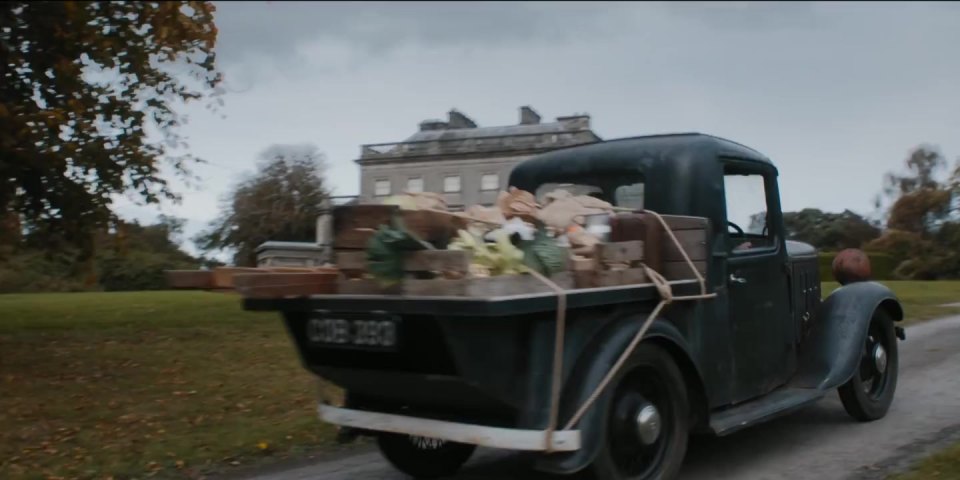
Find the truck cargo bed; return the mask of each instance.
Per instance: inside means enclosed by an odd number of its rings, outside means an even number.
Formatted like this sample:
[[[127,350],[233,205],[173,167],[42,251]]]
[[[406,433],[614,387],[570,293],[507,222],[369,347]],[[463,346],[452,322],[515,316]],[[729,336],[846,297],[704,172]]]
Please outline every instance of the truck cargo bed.
[[[494,316],[515,315],[556,310],[557,294],[549,292],[490,297],[466,297],[399,295],[348,295],[336,294],[301,297],[261,299],[249,298],[243,300],[244,309],[254,311],[285,311],[289,312],[323,310],[349,312],[382,311],[397,314],[409,314],[459,316]],[[567,290],[567,307],[573,309],[578,308],[655,300],[660,299],[654,284],[635,284],[618,286]],[[700,293],[696,280],[670,281],[674,294],[679,296]]]

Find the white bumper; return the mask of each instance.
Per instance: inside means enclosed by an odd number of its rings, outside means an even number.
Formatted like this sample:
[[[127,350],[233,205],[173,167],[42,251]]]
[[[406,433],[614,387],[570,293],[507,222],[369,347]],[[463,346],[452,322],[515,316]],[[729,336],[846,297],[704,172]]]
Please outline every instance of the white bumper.
[[[346,427],[419,436],[488,447],[516,450],[537,451],[547,451],[545,431],[538,430],[529,430],[484,426],[420,418],[401,415],[371,412],[347,409],[322,404],[317,408],[320,418],[329,423]],[[579,429],[553,432],[553,451],[574,451],[579,449],[581,442]]]

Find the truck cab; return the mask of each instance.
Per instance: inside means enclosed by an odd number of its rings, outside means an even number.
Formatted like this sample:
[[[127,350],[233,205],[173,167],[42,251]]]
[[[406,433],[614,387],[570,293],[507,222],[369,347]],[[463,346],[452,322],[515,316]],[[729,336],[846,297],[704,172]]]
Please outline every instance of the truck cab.
[[[542,191],[544,185],[591,184],[600,188],[600,197],[618,206],[645,208],[664,214],[700,216],[708,219],[713,228],[708,247],[709,258],[697,259],[705,264],[708,287],[718,295],[704,314],[715,318],[697,327],[705,330],[692,338],[697,344],[689,345],[709,367],[704,373],[715,405],[739,403],[775,390],[796,373],[799,347],[815,321],[820,298],[820,285],[815,248],[805,244],[786,240],[780,204],[777,169],[768,158],[750,148],[728,140],[701,134],[678,134],[625,139],[551,152],[520,165],[511,174],[510,184],[531,191]]]

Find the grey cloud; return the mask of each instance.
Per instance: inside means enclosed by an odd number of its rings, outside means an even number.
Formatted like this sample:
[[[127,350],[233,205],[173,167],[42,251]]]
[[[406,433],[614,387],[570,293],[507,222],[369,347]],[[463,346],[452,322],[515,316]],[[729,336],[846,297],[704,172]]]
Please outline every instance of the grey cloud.
[[[724,30],[739,30],[751,32],[791,29],[808,29],[825,27],[831,19],[812,2],[725,2],[697,1],[695,2],[666,2],[662,3],[666,11],[681,18],[688,18],[698,22],[704,26]]]
[[[218,56],[226,65],[251,59],[276,59],[280,57],[295,57],[294,50],[300,44],[318,41],[340,41],[368,55],[377,55],[402,46],[411,45],[435,47],[490,46],[519,43],[531,45],[570,41],[586,35],[593,36],[603,32],[601,19],[610,11],[620,6],[594,3],[484,2],[333,2],[316,3],[301,2],[222,2],[217,5],[216,21],[220,29]]]
[[[206,193],[184,191],[185,203],[172,212],[193,218],[213,218],[218,194],[227,191],[238,173],[254,167],[256,154],[271,143],[314,142],[328,155],[330,184],[341,194],[356,193],[358,174],[353,162],[360,144],[400,140],[414,132],[419,121],[458,107],[484,126],[516,122],[516,106],[532,103],[546,118],[584,110],[592,115],[596,131],[605,138],[696,129],[741,141],[770,155],[781,169],[783,203],[786,209],[869,210],[885,171],[900,167],[910,148],[923,141],[938,144],[951,159],[958,154],[960,56],[955,51],[960,41],[960,3],[808,3],[768,4],[562,3],[510,4],[500,3],[306,4],[257,1],[218,4],[217,20],[221,35],[217,48],[229,82],[242,91],[226,99],[227,120],[208,118],[196,111],[187,130],[192,152],[225,168],[201,167]],[[823,189],[813,195],[810,185]]]

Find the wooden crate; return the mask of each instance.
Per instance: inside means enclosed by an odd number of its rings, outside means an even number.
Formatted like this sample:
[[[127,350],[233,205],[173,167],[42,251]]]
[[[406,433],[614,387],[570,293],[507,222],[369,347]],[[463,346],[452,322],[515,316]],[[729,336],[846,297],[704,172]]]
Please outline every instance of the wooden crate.
[[[336,293],[338,273],[333,270],[322,272],[271,273],[237,274],[233,276],[234,288],[246,298],[282,298]]]
[[[424,250],[411,252],[404,260],[406,272],[454,272],[463,275],[468,271],[471,258],[469,252],[450,250]],[[367,251],[336,251],[335,256],[335,263],[338,269],[350,278],[355,278],[367,272],[368,268]]]
[[[337,280],[337,294],[350,295],[398,295],[403,293],[400,284],[395,285],[391,287],[383,287],[377,280],[370,278],[351,278],[341,275]]]
[[[707,263],[709,256],[708,243],[711,233],[709,220],[702,217],[681,216],[673,215],[661,215],[685,250],[701,275],[705,275]],[[696,278],[685,261],[679,250],[670,238],[666,234],[663,239],[663,268],[660,273],[668,280],[683,280]]]
[[[496,297],[540,293],[552,293],[556,291],[539,279],[529,274],[505,275],[477,278],[465,278],[456,280],[444,279],[404,279],[402,286],[402,292],[407,295],[438,296]],[[560,272],[548,278],[564,290],[575,288],[573,277],[570,272]]]
[[[466,218],[452,213],[426,210],[402,210],[393,205],[351,205],[334,208],[333,219],[333,249],[338,250],[359,250],[366,249],[370,238],[381,225],[389,224],[394,217],[400,217],[406,229],[422,240],[443,248],[451,239],[455,238],[459,230],[465,228],[470,221]]]
[[[576,288],[590,288],[648,283],[649,279],[641,265],[645,254],[644,242],[636,239],[631,241],[602,243],[597,245],[593,261],[578,260],[574,262],[573,269]]]
[[[347,278],[352,279],[361,277],[367,270],[367,252],[364,250],[334,250],[334,263],[341,273]]]
[[[593,286],[598,287],[617,286],[624,285],[641,284],[650,283],[648,278],[644,269],[640,268],[627,268],[625,269],[605,270],[597,271],[593,279]]]
[[[644,241],[634,240],[633,241],[613,242],[598,244],[595,251],[597,261],[602,268],[607,269],[614,268],[618,265],[633,266],[644,259]]]
[[[338,294],[387,294],[429,296],[461,296],[488,297],[548,292],[554,291],[540,280],[531,275],[504,275],[489,277],[468,277],[471,255],[465,251],[437,250],[421,250],[410,254],[404,261],[405,276],[398,285],[384,288],[377,280],[364,276],[367,269],[365,252],[339,252],[336,261],[342,273],[338,282]],[[571,272],[562,272],[549,278],[565,290],[576,287]]]
[[[333,249],[365,249],[370,238],[381,225],[388,224],[394,216],[400,211],[399,207],[392,205],[351,205],[347,206],[338,206],[333,209]]]
[[[666,262],[664,265],[664,269],[661,273],[667,280],[677,280],[696,279],[689,266],[685,261],[677,261],[673,262]],[[694,266],[701,275],[705,277],[707,262],[705,261],[694,261]]]
[[[267,273],[267,270],[254,268],[236,267],[217,267],[213,269],[213,283],[212,288],[219,289],[232,289],[235,287],[234,282],[234,276],[240,274],[260,274]]]
[[[166,270],[165,274],[169,287],[177,289],[212,289],[214,284],[213,277],[213,272],[209,270]]]

